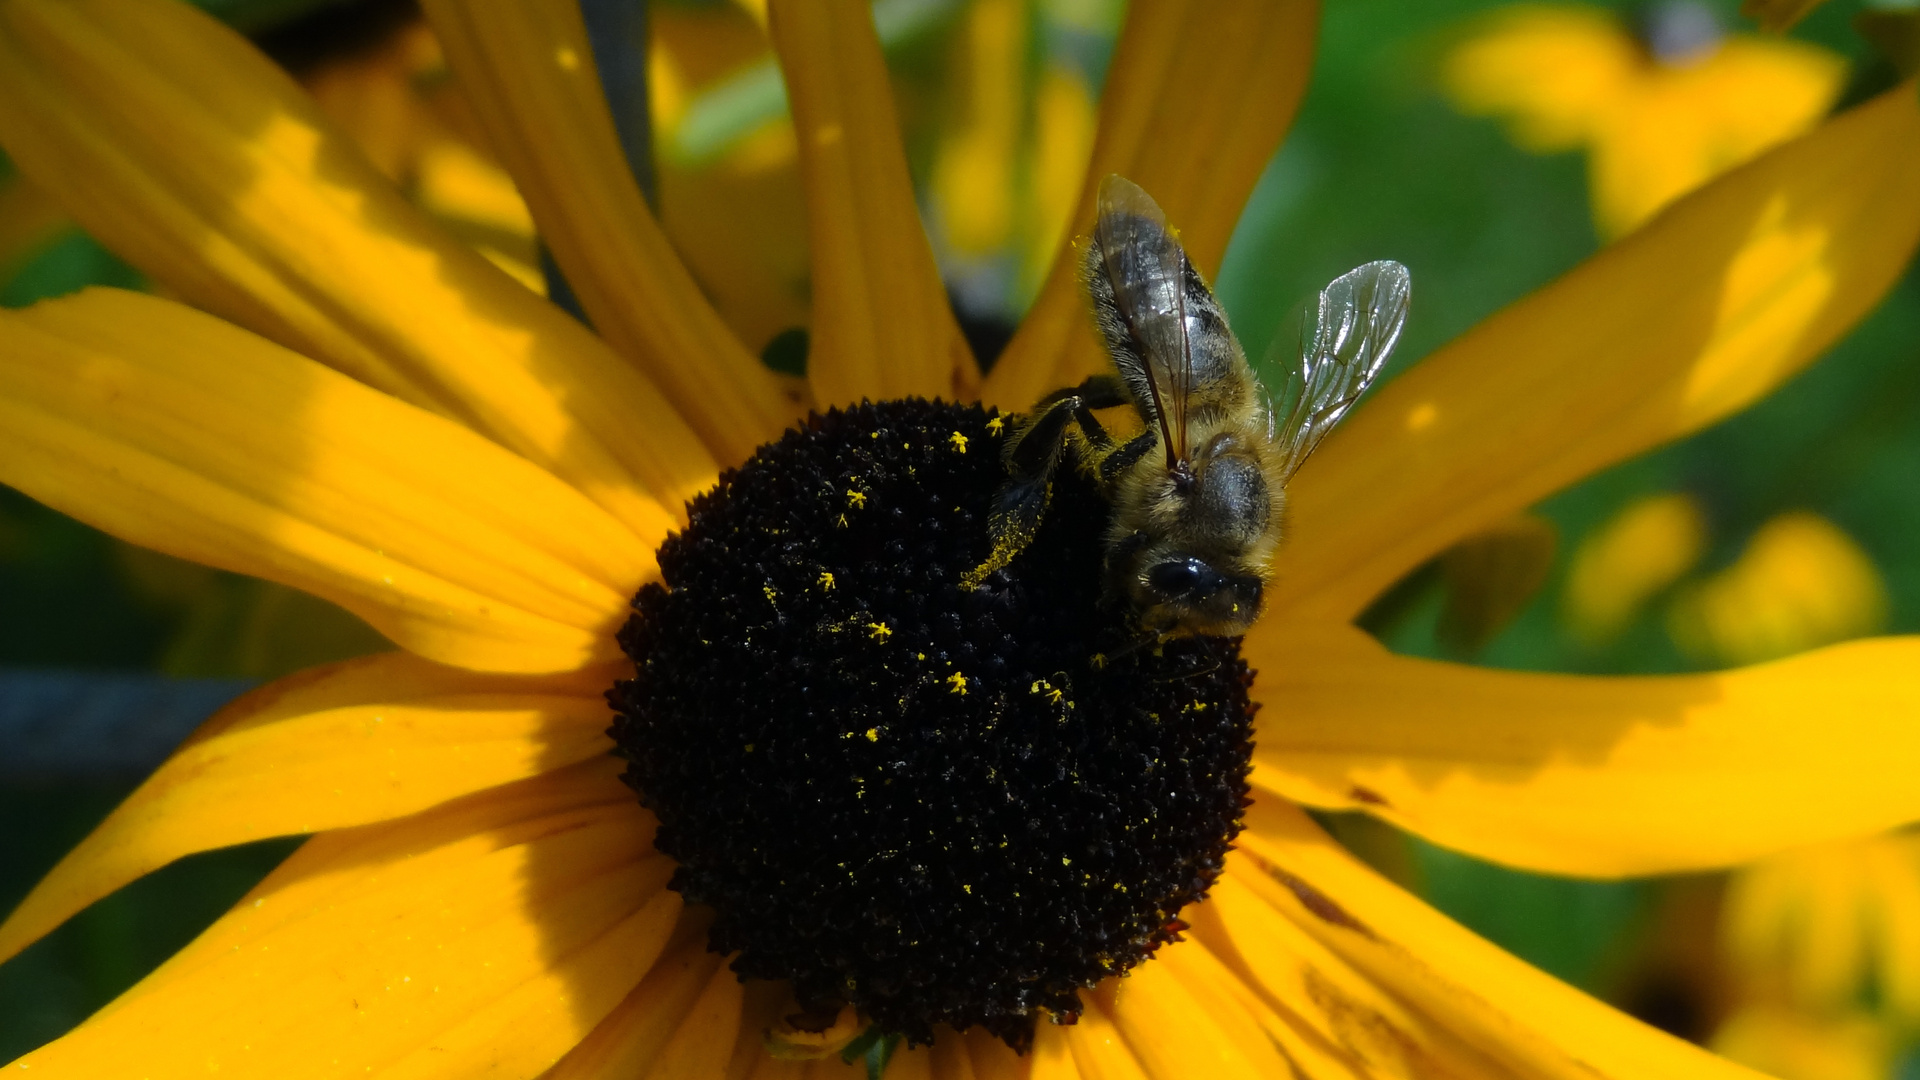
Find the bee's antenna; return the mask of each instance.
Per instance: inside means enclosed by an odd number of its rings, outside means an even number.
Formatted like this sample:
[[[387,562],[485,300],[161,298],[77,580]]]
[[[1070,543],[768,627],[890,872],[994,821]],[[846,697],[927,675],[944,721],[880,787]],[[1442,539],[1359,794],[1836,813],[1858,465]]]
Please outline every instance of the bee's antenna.
[[[1122,659],[1139,652],[1148,646],[1160,644],[1166,639],[1163,635],[1153,632],[1143,632],[1141,636],[1126,644],[1109,654],[1102,654],[1095,666],[1104,666],[1106,662]]]

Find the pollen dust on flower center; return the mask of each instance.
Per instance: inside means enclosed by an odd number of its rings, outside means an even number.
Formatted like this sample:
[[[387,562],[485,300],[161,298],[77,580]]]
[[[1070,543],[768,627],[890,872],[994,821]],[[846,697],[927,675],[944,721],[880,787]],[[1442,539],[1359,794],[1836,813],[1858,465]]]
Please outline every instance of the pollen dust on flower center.
[[[610,693],[627,779],[660,822],[655,845],[680,863],[671,887],[715,913],[708,940],[742,978],[787,980],[802,1010],[825,1016],[850,1005],[878,1030],[926,1044],[938,1027],[982,1026],[1022,1049],[1042,1012],[1062,1021],[1078,1015],[1078,991],[1138,964],[1182,929],[1176,913],[1207,891],[1239,826],[1250,753],[1248,671],[1233,640],[1187,639],[1139,649],[1127,614],[1100,599],[1107,507],[1084,481],[1064,469],[1045,525],[1026,552],[973,591],[958,582],[984,559],[1005,424],[980,407],[900,400],[830,412],[768,446],[692,504],[690,524],[658,553],[666,585],[645,587],[620,638],[637,671]]]

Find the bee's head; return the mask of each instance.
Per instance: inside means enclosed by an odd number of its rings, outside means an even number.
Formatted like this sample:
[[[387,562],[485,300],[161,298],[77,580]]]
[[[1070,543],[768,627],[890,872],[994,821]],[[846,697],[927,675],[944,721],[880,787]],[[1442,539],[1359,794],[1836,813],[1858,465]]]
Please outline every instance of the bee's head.
[[[1258,574],[1222,569],[1196,555],[1174,551],[1145,562],[1133,583],[1134,600],[1146,629],[1171,635],[1236,636],[1246,633],[1261,612],[1263,580]]]

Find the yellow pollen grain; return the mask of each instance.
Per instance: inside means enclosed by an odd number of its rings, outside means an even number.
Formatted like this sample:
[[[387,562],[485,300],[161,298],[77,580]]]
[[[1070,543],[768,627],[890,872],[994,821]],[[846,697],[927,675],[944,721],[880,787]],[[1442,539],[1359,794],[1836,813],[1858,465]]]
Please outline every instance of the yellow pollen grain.
[[[817,584],[825,591],[832,591],[836,584],[834,575],[830,572],[823,571],[818,578]]]
[[[953,447],[957,453],[963,454],[967,452],[968,439],[961,433],[956,431],[951,434],[948,441]]]
[[[992,435],[999,435],[1003,430],[1005,425],[1003,419],[997,415],[988,420],[987,429]]]
[[[867,500],[867,495],[863,492],[855,490],[847,490],[846,495],[849,507],[856,509],[864,508]]]
[[[892,631],[886,623],[867,623],[867,627],[871,638],[883,642],[890,638]]]
[[[864,733],[869,742],[877,742],[879,738],[879,733],[877,728],[870,728]]]
[[[771,602],[777,602],[778,595],[775,589],[769,585],[763,585],[763,591],[767,599]]]
[[[1108,665],[1108,659],[1104,653],[1095,653],[1090,659],[1090,665],[1096,670],[1102,670]]]
[[[952,693],[964,696],[967,692],[967,681],[964,674],[956,672],[945,680],[952,689]]]

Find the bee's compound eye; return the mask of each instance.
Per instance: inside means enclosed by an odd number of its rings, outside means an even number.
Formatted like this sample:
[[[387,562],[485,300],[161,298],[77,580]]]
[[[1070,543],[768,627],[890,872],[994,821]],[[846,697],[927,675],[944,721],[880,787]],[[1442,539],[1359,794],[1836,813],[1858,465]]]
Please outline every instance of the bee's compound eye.
[[[1188,557],[1155,564],[1148,572],[1148,582],[1155,589],[1167,595],[1181,595],[1191,593],[1207,581],[1217,578],[1217,574],[1198,558]]]

